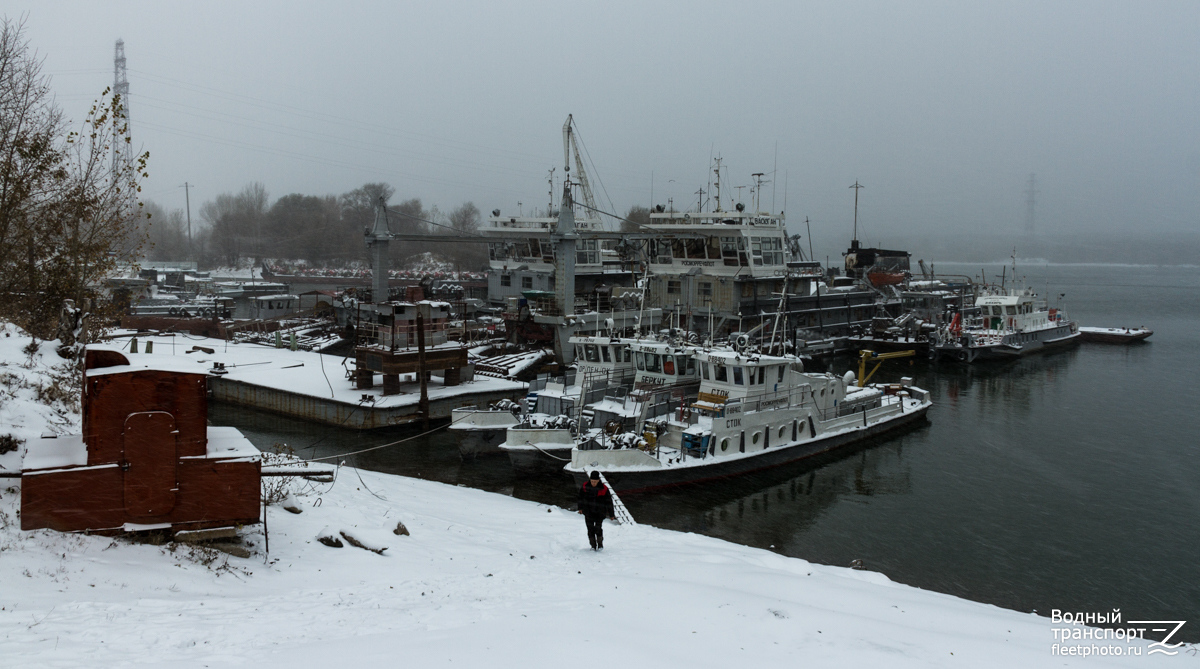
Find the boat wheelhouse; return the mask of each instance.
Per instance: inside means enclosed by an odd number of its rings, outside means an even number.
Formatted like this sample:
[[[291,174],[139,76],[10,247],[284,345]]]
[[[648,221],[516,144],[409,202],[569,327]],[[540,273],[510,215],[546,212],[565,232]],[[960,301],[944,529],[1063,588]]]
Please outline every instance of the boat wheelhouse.
[[[586,375],[600,373],[607,374],[611,382],[632,381],[634,374],[634,357],[629,345],[632,340],[600,335],[590,336],[583,335],[569,337],[569,342],[574,350],[574,364],[579,373]]]
[[[635,388],[663,386],[695,385],[699,379],[692,349],[684,344],[668,340],[646,339],[626,340],[628,347],[632,352],[636,369]]]

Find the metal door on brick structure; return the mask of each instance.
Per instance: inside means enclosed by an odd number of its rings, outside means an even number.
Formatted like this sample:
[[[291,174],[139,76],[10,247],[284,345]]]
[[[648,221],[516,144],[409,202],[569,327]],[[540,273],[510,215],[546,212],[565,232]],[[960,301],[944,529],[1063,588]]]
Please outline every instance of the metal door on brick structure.
[[[130,413],[124,422],[123,439],[124,501],[126,512],[134,517],[153,517],[165,515],[175,509],[177,489],[177,431],[173,414],[161,411]]]

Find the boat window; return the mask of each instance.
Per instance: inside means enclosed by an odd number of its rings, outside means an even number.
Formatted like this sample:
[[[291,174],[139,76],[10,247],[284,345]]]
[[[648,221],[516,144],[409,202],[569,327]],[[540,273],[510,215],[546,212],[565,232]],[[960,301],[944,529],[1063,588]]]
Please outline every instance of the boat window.
[[[730,440],[727,436],[721,440],[720,447],[722,452],[727,451],[730,441]]]
[[[991,314],[997,316],[1003,315],[1002,307],[998,306],[992,306],[991,309]]]
[[[665,374],[670,375],[675,375],[675,367],[673,358],[669,355],[663,355],[663,369]]]
[[[1005,308],[1008,315],[1015,315],[1016,311],[1014,306],[1010,305]]]
[[[689,240],[686,240],[685,245],[688,259],[706,259],[706,244],[704,239],[693,239]]]
[[[758,373],[758,379],[757,383],[760,385],[764,384],[765,368],[760,367],[757,369]]]
[[[686,363],[681,362],[681,368],[686,370],[686,374],[689,376],[694,376],[696,372],[695,365],[695,360],[690,357],[686,357]]]
[[[777,376],[777,382],[783,382],[785,369],[783,365],[779,365],[777,368],[778,375]]]
[[[708,362],[701,362],[701,368],[702,376],[704,380],[710,380],[709,367]]]
[[[727,369],[724,365],[716,364],[714,367],[714,380],[718,382],[728,382],[728,374]]]
[[[752,436],[752,444],[758,444],[762,436],[762,432],[755,432]]]
[[[661,372],[661,360],[659,354],[651,353],[646,353],[646,371],[651,372]]]
[[[636,369],[643,371],[645,370],[645,366],[643,353],[639,352],[636,352]]]
[[[587,344],[589,345],[585,345],[586,359],[587,362],[599,362],[599,357],[596,345],[592,344]]]
[[[626,362],[630,362],[631,358],[631,354],[632,352],[627,348],[625,349],[624,350],[623,361]]]
[[[602,355],[603,362],[611,362],[611,359],[609,347],[605,346],[600,346],[600,351]]]
[[[744,385],[743,378],[743,369],[740,367],[733,367],[734,384],[739,385]]]

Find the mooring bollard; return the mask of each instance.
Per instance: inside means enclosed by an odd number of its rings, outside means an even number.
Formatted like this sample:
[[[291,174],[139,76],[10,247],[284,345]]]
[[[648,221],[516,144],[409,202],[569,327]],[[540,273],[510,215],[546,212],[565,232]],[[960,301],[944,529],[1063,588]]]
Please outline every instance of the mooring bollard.
[[[130,348],[130,353],[138,353],[138,342],[136,337],[131,339]]]
[[[282,340],[280,331],[276,330],[274,334],[274,344],[275,348],[282,348]]]
[[[153,341],[148,339],[145,343],[145,353],[150,355],[153,351]]]
[[[289,346],[291,351],[298,351],[298,342],[296,333],[290,333],[290,344]]]

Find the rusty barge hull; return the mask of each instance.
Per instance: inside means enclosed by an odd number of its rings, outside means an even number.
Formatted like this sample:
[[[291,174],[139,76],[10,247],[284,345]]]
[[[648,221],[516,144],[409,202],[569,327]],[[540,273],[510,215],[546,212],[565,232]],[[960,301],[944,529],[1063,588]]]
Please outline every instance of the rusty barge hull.
[[[212,400],[239,406],[262,410],[304,420],[350,429],[369,430],[409,424],[422,420],[415,395],[412,402],[397,406],[377,407],[369,403],[352,403],[307,395],[226,378],[213,377],[208,380]],[[453,409],[471,406],[485,406],[502,399],[519,400],[525,396],[525,390],[519,389],[489,390],[456,394],[445,398],[429,398],[430,420],[449,420]]]

